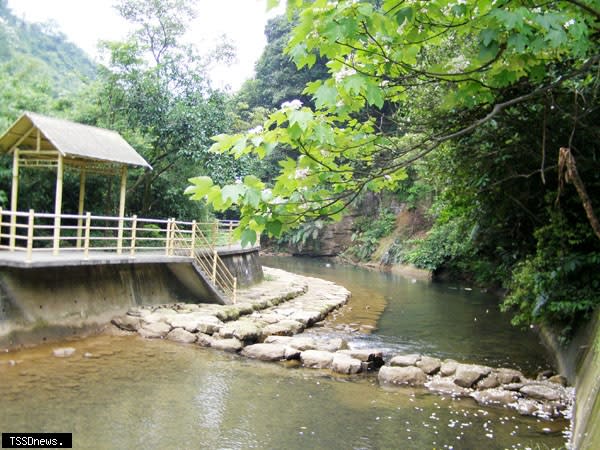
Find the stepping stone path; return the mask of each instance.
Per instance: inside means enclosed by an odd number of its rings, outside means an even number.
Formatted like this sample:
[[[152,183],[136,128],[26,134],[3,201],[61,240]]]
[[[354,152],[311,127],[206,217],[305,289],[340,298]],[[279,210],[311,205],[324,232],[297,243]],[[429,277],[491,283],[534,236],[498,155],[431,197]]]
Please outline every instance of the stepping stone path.
[[[566,417],[570,414],[574,396],[573,389],[564,386],[565,378],[558,376],[543,380],[528,379],[519,371],[507,368],[495,368],[473,364],[463,364],[453,360],[442,360],[421,354],[389,355],[381,349],[350,349],[344,339],[302,334],[304,330],[325,319],[327,315],[347,302],[351,294],[345,288],[325,280],[302,276],[272,268],[263,267],[265,281],[255,286],[238,291],[237,304],[231,305],[178,303],[131,308],[126,315],[114,318],[111,323],[125,331],[136,332],[145,338],[158,338],[236,353],[248,358],[271,362],[295,360],[304,367],[330,371],[340,376],[355,376],[360,373],[376,373],[380,385],[421,387],[435,393],[457,397],[470,397],[480,404],[512,408],[524,415],[533,415],[545,418]],[[58,356],[69,356],[56,352]]]

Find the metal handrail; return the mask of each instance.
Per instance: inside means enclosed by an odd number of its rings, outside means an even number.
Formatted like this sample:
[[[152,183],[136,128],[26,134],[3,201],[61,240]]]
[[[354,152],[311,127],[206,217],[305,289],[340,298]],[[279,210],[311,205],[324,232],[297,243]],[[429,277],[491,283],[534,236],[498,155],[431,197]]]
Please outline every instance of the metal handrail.
[[[171,222],[172,244],[171,250],[173,254],[182,254],[192,256],[196,263],[203,272],[209,277],[212,284],[230,298],[235,305],[236,301],[237,279],[232,274],[219,256],[216,248],[207,238],[200,228],[197,227],[197,223],[193,221],[190,236],[186,237],[180,229],[175,221]],[[200,242],[200,248],[195,246]]]
[[[193,240],[191,246],[198,249],[212,249],[217,246],[230,245],[240,242],[233,237],[233,229],[240,223],[235,221],[193,222],[170,219],[154,219],[133,217],[116,217],[92,215],[89,211],[86,215],[68,214],[39,213],[32,210],[25,212],[0,209],[0,250],[19,251],[26,251],[26,260],[30,262],[34,252],[47,252],[51,249],[55,256],[64,251],[80,250],[84,252],[84,258],[89,258],[89,251],[114,251],[118,254],[128,253],[134,258],[137,252],[150,250],[155,251],[163,249],[168,255],[173,243],[172,229],[175,225],[182,237]],[[207,231],[200,236],[198,231]]]

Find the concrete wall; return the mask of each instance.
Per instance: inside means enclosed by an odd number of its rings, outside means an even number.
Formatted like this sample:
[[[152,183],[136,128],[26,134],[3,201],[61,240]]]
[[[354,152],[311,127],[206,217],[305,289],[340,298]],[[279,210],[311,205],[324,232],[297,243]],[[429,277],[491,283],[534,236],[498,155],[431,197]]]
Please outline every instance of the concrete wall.
[[[180,302],[206,302],[211,300],[190,263],[133,263],[76,265],[65,267],[43,267],[21,268],[6,267],[0,268],[0,348],[10,348],[58,339],[88,331],[93,332],[105,325],[116,315],[123,315],[131,306]],[[238,287],[243,287],[263,280],[262,266],[258,263],[258,248],[226,252],[221,256],[238,280]]]
[[[575,386],[576,393],[575,408],[572,421],[573,431],[571,442],[571,448],[581,450],[590,450],[600,448],[600,310],[598,310],[591,321],[576,334],[568,346],[560,345],[556,339],[547,331],[542,332],[546,342],[551,348],[556,358],[560,373],[567,377],[571,385]]]
[[[223,250],[218,253],[233,276],[237,277],[237,282],[239,287],[249,286],[257,283],[263,280],[264,275],[262,270],[262,266],[259,260],[259,247],[252,247],[247,249]]]
[[[590,325],[587,331],[585,344],[579,347],[581,355],[577,364],[576,377],[576,409],[574,415],[574,423],[572,440],[574,449],[600,449],[600,311],[598,311],[595,318]],[[573,353],[578,349],[572,349]]]

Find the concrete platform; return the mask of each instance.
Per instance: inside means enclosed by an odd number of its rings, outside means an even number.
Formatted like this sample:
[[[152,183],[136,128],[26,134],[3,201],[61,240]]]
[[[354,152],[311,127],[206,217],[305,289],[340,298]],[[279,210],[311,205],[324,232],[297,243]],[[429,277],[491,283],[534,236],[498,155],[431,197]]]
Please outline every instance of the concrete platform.
[[[27,254],[22,250],[13,251],[5,250],[0,250],[0,267],[23,268],[66,267],[100,265],[129,264],[153,264],[192,263],[194,259],[190,256],[166,255],[164,249],[156,250],[140,251],[133,255],[126,251],[121,254],[111,251],[103,251],[97,250],[89,252],[86,259],[83,250],[78,249],[68,250],[62,249],[60,255],[52,255],[52,250],[34,251],[30,262],[26,260]],[[238,244],[234,245],[217,247],[218,256],[237,255],[255,252],[261,247],[253,246],[243,248]]]

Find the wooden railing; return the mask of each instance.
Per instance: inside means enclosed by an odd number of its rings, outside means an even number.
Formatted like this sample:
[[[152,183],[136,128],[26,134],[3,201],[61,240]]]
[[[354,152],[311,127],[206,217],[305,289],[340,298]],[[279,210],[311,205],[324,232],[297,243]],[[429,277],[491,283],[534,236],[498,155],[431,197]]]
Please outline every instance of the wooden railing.
[[[170,241],[171,245],[169,250],[170,255],[189,256],[194,258],[194,262],[215,287],[220,290],[222,294],[230,298],[236,304],[237,279],[232,274],[219,256],[215,244],[208,239],[197,223],[193,223],[190,230],[181,230],[175,221],[171,221],[169,226],[171,237]],[[214,240],[218,242],[219,238]],[[218,224],[216,228],[218,231]]]
[[[235,302],[237,282],[218,255],[217,248],[240,243],[233,237],[233,231],[238,225],[237,221],[192,222],[180,221],[174,219],[162,220],[135,217],[116,217],[98,216],[88,213],[84,215],[62,214],[58,217],[51,213],[21,212],[9,211],[0,209],[0,250],[25,253],[25,261],[31,262],[35,253],[42,252],[60,255],[70,252],[80,252],[84,259],[90,259],[90,252],[101,252],[114,253],[135,258],[137,254],[144,252],[163,252],[167,256],[185,256],[193,258],[197,266],[220,291]]]
[[[91,252],[115,253],[119,255],[128,255],[131,259],[144,252],[164,252],[164,256],[185,256],[193,258],[198,267],[221,293],[235,301],[236,297],[237,281],[218,255],[217,248],[240,243],[233,237],[233,231],[240,222],[232,220],[207,222],[148,219],[137,217],[118,217],[96,216],[89,213],[84,215],[62,214],[58,217],[49,213],[9,211],[0,208],[0,250],[25,253],[25,261],[31,262],[35,253],[50,253],[57,256],[77,251],[84,259],[89,259]]]

